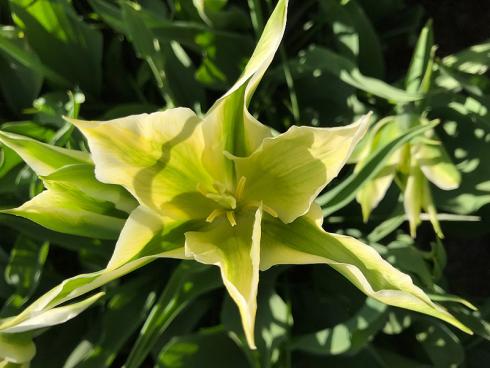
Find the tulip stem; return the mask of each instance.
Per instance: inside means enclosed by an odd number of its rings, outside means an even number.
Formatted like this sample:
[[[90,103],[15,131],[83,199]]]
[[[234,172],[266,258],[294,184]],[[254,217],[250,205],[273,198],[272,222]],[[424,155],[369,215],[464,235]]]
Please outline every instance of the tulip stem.
[[[289,66],[288,61],[287,54],[282,43],[279,48],[279,53],[283,70],[285,76],[285,80],[288,88],[290,103],[290,111],[293,115],[294,123],[298,122],[300,118],[299,108],[297,96],[295,91],[294,80],[292,76],[291,70]],[[267,0],[267,5],[272,12],[273,7],[271,1]]]
[[[263,15],[261,5],[259,0],[248,0],[248,3],[250,10],[252,25],[254,29],[257,39],[260,37],[263,29],[264,25]]]

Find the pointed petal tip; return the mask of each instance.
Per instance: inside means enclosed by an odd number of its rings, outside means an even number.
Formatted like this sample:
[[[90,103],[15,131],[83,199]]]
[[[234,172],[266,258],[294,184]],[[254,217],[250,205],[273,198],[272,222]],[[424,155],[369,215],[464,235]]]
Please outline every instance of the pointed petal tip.
[[[16,213],[18,209],[19,208],[8,208],[4,209],[0,209],[0,214],[3,214],[16,215]]]
[[[85,129],[88,129],[92,127],[93,126],[92,122],[78,119],[73,118],[66,116],[62,116],[63,119],[73,125],[77,128],[82,131]]]
[[[14,133],[11,133],[3,131],[0,130],[0,143],[10,147],[13,145],[15,145],[15,140],[22,137],[23,139],[23,137]]]

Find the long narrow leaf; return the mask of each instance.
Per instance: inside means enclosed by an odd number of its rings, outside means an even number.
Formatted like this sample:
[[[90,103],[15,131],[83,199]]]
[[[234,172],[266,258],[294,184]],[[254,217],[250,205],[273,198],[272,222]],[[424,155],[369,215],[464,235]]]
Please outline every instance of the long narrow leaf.
[[[221,285],[221,281],[215,269],[210,267],[192,263],[184,262],[174,272],[172,276],[156,304],[152,309],[124,366],[127,368],[136,368],[140,366],[150,351],[158,341],[160,336],[174,319],[192,300],[205,293],[217,288]]]

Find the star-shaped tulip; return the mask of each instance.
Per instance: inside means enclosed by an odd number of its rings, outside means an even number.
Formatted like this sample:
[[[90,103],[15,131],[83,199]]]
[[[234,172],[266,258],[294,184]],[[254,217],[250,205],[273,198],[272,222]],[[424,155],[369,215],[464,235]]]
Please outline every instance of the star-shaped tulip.
[[[411,236],[415,237],[417,227],[420,223],[421,211],[425,210],[436,233],[442,239],[443,234],[438,221],[436,209],[433,201],[429,181],[444,191],[458,188],[461,180],[461,175],[450,159],[441,141],[437,139],[435,132],[431,129],[422,137],[418,137],[412,142],[404,145],[388,158],[385,166],[376,177],[361,188],[358,192],[356,198],[361,206],[364,220],[368,221],[371,211],[380,203],[394,179],[399,185],[403,193],[404,210],[409,221]],[[401,135],[404,130],[408,116],[390,116],[381,120],[373,127],[365,149],[360,160],[356,166],[356,170],[362,168],[371,154]],[[418,124],[425,125],[429,124],[428,119],[411,116],[411,125]]]
[[[325,232],[322,228],[322,212],[313,201],[323,188],[336,176],[367,129],[368,115],[350,125],[334,128],[291,127],[286,133],[275,136],[271,129],[257,121],[246,108],[257,85],[271,62],[282,38],[286,24],[287,0],[279,0],[258,44],[241,77],[202,119],[189,109],[177,108],[151,114],[136,115],[105,122],[70,120],[86,136],[95,168],[95,176],[102,183],[123,186],[140,204],[131,213],[121,232],[112,257],[104,270],[68,279],[40,298],[18,316],[0,325],[0,330],[21,323],[34,315],[86,293],[159,257],[190,259],[206,264],[219,266],[225,288],[238,307],[249,346],[254,349],[254,328],[259,272],[274,265],[324,263],[332,266],[366,294],[382,302],[438,317],[466,331],[471,332],[443,308],[437,305],[404,274],[382,259],[374,249],[351,237]]]

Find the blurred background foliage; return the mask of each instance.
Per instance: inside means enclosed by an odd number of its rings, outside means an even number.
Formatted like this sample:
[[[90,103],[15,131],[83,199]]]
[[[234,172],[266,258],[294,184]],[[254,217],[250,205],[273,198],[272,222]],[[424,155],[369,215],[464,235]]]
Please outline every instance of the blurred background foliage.
[[[221,367],[485,367],[490,357],[490,289],[489,282],[490,168],[485,159],[490,156],[490,3],[474,1],[380,0],[291,0],[286,34],[281,49],[253,99],[250,109],[261,121],[282,132],[292,125],[333,126],[350,123],[359,115],[373,110],[374,122],[388,116],[417,116],[441,122],[434,128],[463,177],[460,188],[448,192],[431,187],[445,239],[437,239],[431,226],[424,220],[414,240],[408,236],[408,226],[399,201],[399,190],[393,185],[367,223],[363,222],[359,205],[339,188],[358,188],[369,179],[369,173],[357,174],[349,166],[319,199],[325,206],[327,228],[357,236],[376,248],[387,260],[409,275],[436,299],[443,291],[465,297],[480,308],[472,313],[447,298],[441,302],[476,332],[474,336],[465,335],[432,318],[382,305],[365,297],[339,275],[325,266],[278,267],[262,274],[257,323],[257,352],[246,349],[236,309],[224,292],[215,268],[167,260],[158,261],[105,287],[106,295],[97,305],[70,322],[43,332],[36,340],[38,352],[31,367]],[[87,149],[81,135],[62,119],[63,115],[101,120],[177,106],[187,106],[202,114],[235,81],[250,54],[275,1],[269,0],[118,0],[0,0],[0,128],[61,146]],[[1,317],[9,316],[21,310],[26,303],[67,277],[104,267],[112,251],[114,242],[59,234],[17,217],[0,214]],[[39,180],[13,151],[2,146],[0,160],[0,208],[15,207],[43,190]],[[430,73],[430,87],[421,94],[409,86],[411,78],[420,78],[421,73]],[[370,166],[378,170],[389,150],[373,158]],[[417,44],[423,26],[429,37]]]

